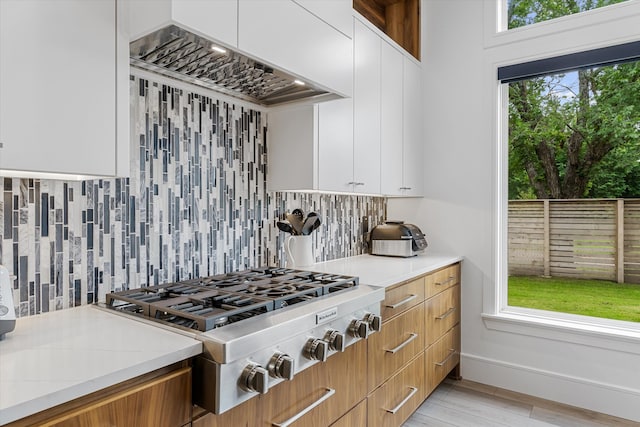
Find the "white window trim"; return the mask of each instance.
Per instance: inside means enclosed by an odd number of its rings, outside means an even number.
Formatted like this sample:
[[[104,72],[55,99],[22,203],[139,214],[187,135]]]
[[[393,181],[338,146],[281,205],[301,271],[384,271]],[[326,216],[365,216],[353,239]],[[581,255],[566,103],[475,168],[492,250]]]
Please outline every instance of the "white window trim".
[[[493,134],[494,174],[493,200],[494,214],[493,218],[494,242],[493,253],[494,275],[493,279],[486,280],[483,285],[483,322],[488,329],[583,345],[635,354],[640,354],[640,323],[631,322],[508,306],[507,300],[508,254],[507,239],[508,225],[508,145],[505,139],[508,134],[508,86],[497,81],[497,69],[502,66],[540,58],[538,52],[528,57],[495,59],[501,55],[494,55],[498,50],[485,46],[493,61],[489,60],[487,69],[495,83],[491,96],[494,119]],[[584,16],[573,15],[529,26],[525,31],[505,31],[497,36],[511,37],[513,42],[539,36],[534,32],[543,31],[560,22],[562,29],[556,32],[566,32],[581,28],[584,23]],[[614,14],[619,19],[626,20],[630,16],[625,12],[634,12],[635,16],[640,16],[640,1],[631,1],[584,13],[590,21],[594,15],[609,20]],[[496,18],[496,3],[502,0],[486,0],[485,5],[490,3],[494,22]],[[569,53],[595,47],[589,46],[583,49],[574,47],[551,54]],[[603,45],[615,45],[617,40],[604,40]],[[627,40],[634,40],[631,35]]]
[[[638,1],[631,0],[571,15],[561,17],[508,30],[506,28],[507,10],[506,0],[484,0],[484,22],[492,25],[485,25],[484,32],[484,41],[485,47],[494,47],[548,36],[563,32],[569,25],[574,29],[586,28],[611,21],[616,21],[621,19],[630,18],[639,13],[640,5]]]

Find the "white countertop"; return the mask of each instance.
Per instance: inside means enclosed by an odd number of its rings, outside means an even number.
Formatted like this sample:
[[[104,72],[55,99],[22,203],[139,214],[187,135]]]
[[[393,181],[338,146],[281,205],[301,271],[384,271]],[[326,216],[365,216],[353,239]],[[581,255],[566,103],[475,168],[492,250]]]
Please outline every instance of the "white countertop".
[[[93,306],[82,306],[49,313],[17,319],[15,330],[7,334],[4,340],[0,341],[0,425],[13,421],[171,364],[199,354],[202,350],[202,343],[193,338],[104,311]]]
[[[358,276],[362,284],[386,287],[412,278],[421,275],[429,273],[441,268],[457,262],[462,261],[463,257],[447,254],[427,253],[407,258],[392,257],[369,255],[362,255],[318,263],[312,265],[308,267],[299,267],[315,271],[353,276]]]

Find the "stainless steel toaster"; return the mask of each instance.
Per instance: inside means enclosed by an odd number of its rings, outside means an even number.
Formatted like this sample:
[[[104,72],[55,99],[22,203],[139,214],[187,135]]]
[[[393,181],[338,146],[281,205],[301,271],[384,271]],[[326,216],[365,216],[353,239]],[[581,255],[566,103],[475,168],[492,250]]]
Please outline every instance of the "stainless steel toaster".
[[[403,257],[409,257],[414,256],[427,248],[428,244],[423,232],[416,226],[411,224],[406,224],[402,221],[386,221],[386,222],[373,228],[370,235],[371,245],[371,254],[376,255]]]

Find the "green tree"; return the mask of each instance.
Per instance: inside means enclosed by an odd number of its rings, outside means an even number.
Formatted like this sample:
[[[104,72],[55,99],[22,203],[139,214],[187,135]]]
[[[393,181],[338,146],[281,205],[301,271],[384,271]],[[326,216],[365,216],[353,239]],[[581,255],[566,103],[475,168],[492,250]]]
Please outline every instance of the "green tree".
[[[626,63],[537,78],[511,83],[509,87],[509,165],[510,171],[509,198],[533,198],[636,197],[640,194],[640,143],[639,139],[640,117],[640,64]],[[512,0],[509,5],[510,26],[520,26],[616,2],[615,0]]]

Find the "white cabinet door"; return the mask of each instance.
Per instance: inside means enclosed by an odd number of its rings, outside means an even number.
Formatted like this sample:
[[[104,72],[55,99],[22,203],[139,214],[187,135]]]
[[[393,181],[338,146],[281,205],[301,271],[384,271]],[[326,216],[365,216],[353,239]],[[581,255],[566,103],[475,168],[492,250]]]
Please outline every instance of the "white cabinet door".
[[[401,195],[403,184],[403,54],[388,43],[382,40],[381,83],[381,163],[380,169],[381,183],[381,193],[388,195]]]
[[[354,31],[354,172],[355,192],[374,194],[380,193],[380,115],[381,38],[357,20],[354,20],[355,24]]]
[[[115,0],[0,0],[0,143],[4,144],[0,152],[0,169],[98,175],[116,175],[116,4]]]
[[[315,15],[349,37],[353,38],[353,17],[352,0],[293,0]]]
[[[151,32],[175,23],[181,27],[195,32],[208,39],[218,41],[230,47],[237,47],[238,11],[238,0],[216,0],[212,1],[202,0],[128,0],[131,41],[135,40]]]
[[[318,116],[318,168],[319,172],[318,189],[328,191],[353,192],[353,163],[354,159],[353,146],[353,100],[348,98],[317,104]]]
[[[290,0],[239,0],[238,15],[239,19],[238,36],[238,48],[252,56],[300,77],[306,78],[323,87],[344,96],[352,96],[352,69],[353,49],[351,39],[327,24],[298,4]]]
[[[422,71],[420,66],[411,59],[404,56],[404,115],[403,126],[404,130],[403,141],[404,160],[403,165],[403,195],[412,196],[422,196],[424,191],[423,126],[424,122],[422,100]]]

